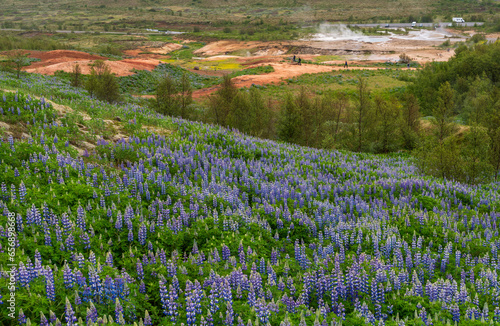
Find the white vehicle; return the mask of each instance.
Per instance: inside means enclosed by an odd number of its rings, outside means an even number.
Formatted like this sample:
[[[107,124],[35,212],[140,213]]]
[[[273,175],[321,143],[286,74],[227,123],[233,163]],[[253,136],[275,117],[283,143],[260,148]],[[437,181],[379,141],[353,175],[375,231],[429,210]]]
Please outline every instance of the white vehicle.
[[[452,20],[454,23],[465,23],[465,20],[463,18],[459,17],[453,17]]]
[[[416,26],[416,22],[412,22],[412,25],[410,26],[415,27]]]

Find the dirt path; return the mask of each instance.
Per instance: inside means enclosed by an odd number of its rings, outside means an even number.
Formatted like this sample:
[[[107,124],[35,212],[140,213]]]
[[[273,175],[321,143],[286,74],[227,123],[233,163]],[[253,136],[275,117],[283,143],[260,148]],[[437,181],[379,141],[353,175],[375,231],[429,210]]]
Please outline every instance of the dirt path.
[[[92,64],[97,60],[107,59],[102,57],[89,55],[85,56],[86,53],[81,52],[76,55],[68,56],[64,54],[58,57],[57,56],[47,55],[43,56],[40,62],[36,62],[24,69],[26,72],[43,74],[48,75],[52,75],[57,71],[72,72],[76,64],[80,65],[81,73],[86,74],[90,74]],[[104,60],[112,72],[119,76],[126,76],[134,74],[134,70],[153,70],[161,61],[154,59],[125,59],[117,61]],[[68,52],[78,52],[76,51],[65,51]],[[53,53],[57,51],[49,51]]]
[[[330,66],[306,64],[300,65],[293,65],[289,63],[269,63],[274,68],[274,72],[261,75],[245,75],[236,77],[232,79],[236,87],[240,88],[245,87],[250,87],[253,85],[277,84],[287,79],[293,78],[305,74],[311,74],[336,71],[345,70],[342,66]],[[218,90],[221,87],[219,85],[212,87],[198,90],[193,92],[193,98],[200,98],[211,94]],[[376,67],[349,67],[349,70],[376,70],[382,68]]]

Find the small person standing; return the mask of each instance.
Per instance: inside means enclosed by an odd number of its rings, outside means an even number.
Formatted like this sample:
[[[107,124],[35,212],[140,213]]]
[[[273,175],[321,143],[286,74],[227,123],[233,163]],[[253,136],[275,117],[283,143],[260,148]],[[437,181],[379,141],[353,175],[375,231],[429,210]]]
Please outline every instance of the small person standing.
[[[299,56],[298,61],[298,65],[301,65],[301,59]]]
[[[296,57],[294,54],[292,61],[294,63],[296,61]]]
[[[344,68],[348,68],[348,64],[346,59],[344,66]]]

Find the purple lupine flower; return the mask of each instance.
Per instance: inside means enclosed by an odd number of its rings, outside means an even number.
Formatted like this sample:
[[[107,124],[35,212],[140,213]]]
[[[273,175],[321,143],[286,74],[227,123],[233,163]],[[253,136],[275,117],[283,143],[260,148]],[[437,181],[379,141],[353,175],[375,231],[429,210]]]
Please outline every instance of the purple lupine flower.
[[[457,323],[461,322],[460,321],[460,314],[461,316],[460,310],[457,304],[455,304],[451,306],[451,308],[452,320]]]
[[[255,306],[256,302],[256,296],[255,289],[252,283],[250,283],[250,286],[248,294],[248,305],[251,307]]]
[[[90,238],[87,233],[88,232],[85,232],[80,235],[81,243],[83,245],[84,249],[89,249],[91,248],[90,243]]]
[[[30,280],[30,276],[23,262],[22,261],[20,262],[19,263],[18,273],[19,277],[19,282],[22,287],[26,287],[29,284]]]
[[[111,252],[109,251],[106,255],[106,264],[111,267],[113,267],[113,257]]]
[[[115,223],[115,228],[119,230],[121,230],[123,226],[123,224],[122,215],[120,211],[119,211],[117,215],[117,217]]]
[[[341,303],[339,303],[337,309],[337,315],[339,315],[343,321],[344,319],[345,321],[345,309],[343,304]]]
[[[143,266],[141,260],[139,259],[137,259],[136,268],[138,277],[142,280],[144,276]]]
[[[92,312],[90,308],[87,308],[86,311],[86,324],[89,325],[94,322],[93,320],[93,316]]]
[[[57,318],[55,314],[51,309],[49,312],[49,319],[50,323],[55,324],[57,319]]]
[[[225,301],[232,302],[232,293],[231,288],[228,281],[226,279],[223,281],[222,288],[222,296]]]
[[[40,326],[49,326],[48,320],[47,319],[43,313],[44,312],[39,312],[41,313],[40,320]]]
[[[69,300],[66,296],[65,311],[65,319],[68,326],[78,325],[77,324],[77,319],[74,312],[70,302],[69,301]]]
[[[53,283],[51,280],[47,280],[46,283],[46,293],[47,299],[54,302],[56,300],[54,284]]]
[[[97,262],[96,257],[94,252],[92,251],[90,251],[89,258],[89,260],[95,269]]]
[[[201,314],[202,312],[202,307],[201,302],[203,299],[203,291],[201,285],[198,280],[195,280],[192,293],[192,299],[196,309],[196,314]]]
[[[425,307],[422,307],[422,309],[419,314],[419,316],[426,326],[427,324],[428,326],[427,313],[425,309]]]
[[[26,324],[27,320],[22,308],[20,308],[18,315],[18,321],[20,325],[22,325]]]
[[[210,290],[210,294],[208,295],[209,301],[209,311],[213,314],[219,309],[218,304],[219,303],[218,296],[218,292],[217,285],[214,281],[211,285]]]
[[[261,298],[257,302],[255,306],[256,315],[261,323],[266,324],[269,320],[270,315],[271,313],[268,305],[265,301],[265,300]]]
[[[142,245],[145,245],[146,241],[147,233],[147,229],[144,223],[142,223],[139,229],[138,236],[139,243]]]
[[[101,289],[101,281],[99,276],[97,272],[91,266],[88,273],[89,275],[88,280],[89,278],[89,287],[91,288],[92,292],[93,295],[96,296],[100,295]]]
[[[63,268],[63,276],[65,287],[68,289],[73,288],[75,280],[75,278],[71,270],[66,263],[65,266]]]
[[[103,283],[102,290],[103,293],[105,298],[110,301],[115,301],[118,295],[118,291],[115,282],[111,276],[107,275],[106,274],[106,278]]]
[[[98,315],[97,310],[92,301],[90,302],[89,311],[90,313],[89,318],[92,322],[96,323],[98,319]]]
[[[496,307],[494,311],[494,318],[493,316],[494,321],[499,322],[500,320],[500,308],[498,307]]]
[[[196,310],[194,305],[191,299],[191,297],[188,297],[186,300],[186,311],[187,325],[195,325],[196,323]]]
[[[230,251],[229,247],[224,244],[222,246],[222,259],[226,261],[229,260],[230,255]]]
[[[144,324],[146,326],[151,326],[152,324],[152,320],[149,314],[148,310],[145,311]]]
[[[232,307],[232,303],[228,301],[226,304],[226,317],[224,321],[224,324],[228,326],[232,326],[234,322],[234,312]]]
[[[489,321],[489,309],[488,304],[489,303],[485,302],[483,308],[482,317],[483,317],[485,321]]]
[[[78,291],[75,291],[75,296],[74,301],[75,299],[75,305],[77,306],[81,305],[82,302],[80,296],[78,295]]]
[[[26,188],[22,180],[19,187],[19,199],[20,203],[24,203],[24,199],[27,193]]]
[[[177,308],[177,304],[175,301],[176,294],[172,292],[175,291],[172,287],[172,285],[170,285],[170,291],[167,291],[165,283],[162,279],[159,282],[160,294],[160,298],[162,303],[163,313],[166,315],[171,316],[170,321],[175,322],[178,315]]]
[[[65,245],[68,251],[74,251],[74,244],[75,246],[73,234],[69,234],[67,238],[66,237]]]
[[[119,323],[120,319],[123,320],[123,308],[118,298],[116,298],[115,301],[115,318],[117,322],[121,325],[123,325],[126,323]]]
[[[240,244],[238,248],[239,258],[240,264],[244,265],[245,263],[246,265],[245,253],[242,242],[240,240]]]
[[[170,277],[174,277],[177,273],[177,265],[175,260],[173,261],[169,259],[167,263],[167,268],[168,276]]]
[[[76,224],[81,230],[85,231],[86,229],[85,214],[85,210],[82,208],[84,207],[79,206],[77,209],[77,215]]]

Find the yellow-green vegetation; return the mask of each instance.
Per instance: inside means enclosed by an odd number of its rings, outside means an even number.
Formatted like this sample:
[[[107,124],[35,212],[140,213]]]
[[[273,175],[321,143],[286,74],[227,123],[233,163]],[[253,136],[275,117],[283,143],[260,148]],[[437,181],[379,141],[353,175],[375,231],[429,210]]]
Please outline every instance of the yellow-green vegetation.
[[[318,63],[326,62],[328,61],[332,61],[345,60],[346,57],[345,56],[335,55],[320,55],[313,58],[313,62]]]
[[[241,69],[242,67],[236,60],[236,58],[230,57],[222,57],[219,59],[215,59],[206,60],[196,56],[195,51],[206,45],[204,42],[191,42],[193,43],[184,44],[181,49],[170,52],[168,58],[162,60],[163,62],[173,64],[188,69],[195,69],[197,66],[199,70],[222,70],[230,72]]]
[[[259,49],[257,48],[251,48],[249,49],[243,49],[231,52],[230,55],[238,56],[242,56],[243,57],[252,55],[256,53]]]
[[[230,58],[217,60],[212,60],[192,59],[186,60],[176,59],[175,55],[171,55],[171,58],[162,60],[163,62],[172,64],[180,66],[187,69],[193,69],[197,67],[201,70],[209,70],[218,71],[216,70],[233,71],[242,69],[242,67],[234,58]]]
[[[203,67],[207,67],[208,69],[219,70],[237,70],[242,68],[242,67],[239,63],[238,64],[234,58],[227,58],[229,59],[214,60],[206,61],[208,60],[202,61],[196,61],[190,62],[188,66],[195,67],[193,66],[200,65],[200,63]]]
[[[408,85],[408,81],[415,73],[414,71],[398,69],[379,69],[377,70],[350,70],[334,71],[330,73],[305,74],[298,77],[285,80],[280,85],[275,85],[257,86],[263,90],[263,94],[277,100],[283,99],[285,92],[296,93],[303,87],[309,88],[317,94],[322,94],[329,91],[344,91],[350,93],[354,92],[357,87],[359,77],[365,78],[370,89],[383,92],[387,91],[398,92]]]

